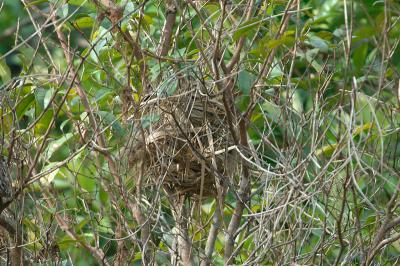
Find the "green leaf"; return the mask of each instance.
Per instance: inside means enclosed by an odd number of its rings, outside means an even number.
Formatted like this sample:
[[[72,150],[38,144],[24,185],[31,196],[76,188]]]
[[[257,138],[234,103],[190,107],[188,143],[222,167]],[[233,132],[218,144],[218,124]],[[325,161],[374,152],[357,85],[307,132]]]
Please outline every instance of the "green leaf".
[[[97,91],[93,100],[93,103],[98,103],[102,101],[102,100],[106,100],[110,98],[112,98],[107,96],[112,96],[113,92],[111,89],[106,88],[102,88]]]
[[[82,29],[89,28],[93,27],[94,23],[94,19],[93,18],[89,16],[84,16],[86,17],[81,17],[77,19],[72,24],[78,28]]]
[[[334,36],[331,32],[327,31],[319,31],[321,32],[317,32],[316,35],[317,36],[322,39],[326,41],[328,41],[332,40]]]
[[[51,121],[53,118],[54,111],[51,109],[45,112],[45,113],[38,122],[35,126],[35,135],[38,136],[39,136],[45,133],[49,126]]]
[[[70,121],[70,119],[67,119],[63,121],[60,126],[60,130],[64,132],[64,127],[67,126],[67,125]]]
[[[62,175],[58,174],[60,175],[56,175],[53,181],[53,185],[56,190],[60,191],[64,190],[69,189],[71,188],[71,184],[66,180],[64,178],[60,177]]]
[[[116,137],[120,138],[124,136],[125,136],[126,133],[124,129],[121,124],[112,113],[105,111],[99,111],[98,113],[107,127],[110,126],[111,126],[112,130]]]
[[[42,178],[41,179],[41,183],[45,185],[48,185],[52,183],[58,173],[59,173],[60,169],[61,168],[55,168],[55,170],[54,170]],[[49,170],[55,167],[57,164],[56,162],[52,162],[43,167],[42,172],[48,171]]]
[[[50,103],[50,101],[52,97],[54,92],[54,88],[51,88],[47,90],[46,91],[43,101],[43,104],[44,108],[48,108],[47,107]]]
[[[210,2],[207,2],[204,6],[204,8],[207,12],[209,16],[208,15],[208,19],[210,19],[214,22],[218,19],[220,11],[220,6],[218,4]]]
[[[203,211],[208,214],[210,214],[213,209],[214,207],[215,209],[215,200],[209,200],[205,202],[200,206],[202,207],[202,211]]]
[[[21,118],[32,104],[34,102],[35,98],[34,94],[29,94],[20,101],[16,109],[16,111],[18,118]]]
[[[98,196],[99,194],[99,199],[101,203],[105,206],[108,206],[109,204],[109,194],[104,189],[101,185],[100,187],[99,193]]]
[[[100,232],[105,233],[113,234],[112,225],[110,219],[106,216],[101,219],[97,228]]]
[[[82,188],[88,192],[94,192],[97,184],[97,180],[94,177],[90,170],[88,168],[90,167],[86,167],[81,170],[82,173],[77,175],[77,180],[79,184]]]
[[[178,80],[175,78],[168,80],[161,84],[158,89],[157,91],[157,95],[160,97],[167,97],[173,95],[173,94],[176,90],[178,86]]]
[[[368,47],[368,43],[366,42],[364,42],[355,49],[354,50],[353,57],[353,62],[357,69],[361,69],[365,64],[367,56]]]
[[[316,61],[316,57],[319,51],[319,49],[317,48],[309,50],[305,53],[305,58],[318,73],[321,73],[323,69],[321,65]]]
[[[79,223],[75,225],[75,230],[76,232],[80,232],[86,225],[90,220],[89,217],[84,217]],[[79,218],[78,216],[77,218]]]
[[[32,6],[41,4],[42,3],[48,2],[48,0],[35,0],[37,1],[28,2],[26,6],[27,8]]]
[[[267,45],[269,49],[273,49],[282,45],[291,45],[293,44],[295,39],[294,38],[293,36],[282,36],[282,37],[278,39],[270,40],[267,44]]]
[[[77,243],[77,240],[72,239],[70,236],[66,235],[63,236],[65,237],[63,237],[58,241],[57,242],[58,247],[63,251],[64,250],[69,250],[71,248],[75,247]]]
[[[262,19],[258,18],[254,18],[239,25],[238,29],[234,32],[233,37],[232,37],[234,41],[237,41],[239,38],[248,36],[249,35],[253,33],[256,28],[260,26],[263,21]]]
[[[68,15],[69,8],[68,4],[65,4],[63,5],[58,8],[57,9],[57,15],[61,17],[62,18],[66,18]]]
[[[367,26],[359,28],[356,32],[353,33],[352,43],[356,43],[363,40],[367,40],[377,34],[377,29],[374,27],[368,26]]]
[[[252,87],[257,78],[255,75],[245,70],[244,70],[240,72],[238,76],[238,89],[242,91],[244,95],[249,95],[251,87]]]
[[[1,59],[0,62],[0,76],[3,84],[9,81],[10,81],[11,77],[11,72],[7,64],[6,63],[5,59]],[[1,53],[0,55],[1,57]]]
[[[280,122],[281,118],[281,110],[279,106],[271,102],[267,101],[265,101],[261,106],[264,111],[267,111],[268,116],[272,119],[273,122],[278,123]]]
[[[43,88],[36,88],[34,93],[37,104],[40,108],[36,108],[43,110],[44,108],[44,99],[47,91]],[[40,111],[39,109],[38,111]]]
[[[96,5],[91,2],[93,1],[79,0],[68,0],[68,4],[76,6],[79,6],[87,8],[93,11],[96,11]]]
[[[134,14],[137,9],[137,6],[135,5],[130,1],[128,1],[124,6],[124,11],[122,20],[120,23],[122,31],[125,32],[128,27],[129,23],[129,21]]]
[[[316,156],[323,154],[326,156],[331,156],[335,150],[338,146],[338,144],[336,143],[332,144],[330,144],[326,145],[315,151],[315,155],[318,155]]]
[[[299,91],[300,90],[296,90],[293,94],[292,100],[293,108],[296,112],[301,113],[303,112],[303,100]]]
[[[314,47],[319,49],[322,52],[328,52],[329,48],[329,46],[326,41],[317,36],[311,36],[307,38],[310,45]]]
[[[63,148],[67,148],[69,152],[69,148],[65,146],[68,142],[70,140],[75,136],[71,133],[67,133],[59,138],[59,139],[51,141],[49,144],[47,149],[45,153],[45,158],[50,160],[51,157],[53,160],[59,161],[65,159],[65,153],[66,153],[63,149]],[[67,157],[69,153],[68,151],[67,155]]]
[[[165,252],[161,252],[160,250],[157,250],[155,257],[156,262],[160,265],[169,265],[170,263],[170,259]],[[139,265],[143,265],[141,264],[136,264]],[[140,260],[139,262],[141,262]],[[215,263],[214,265],[216,265]],[[141,256],[141,253],[140,254]]]

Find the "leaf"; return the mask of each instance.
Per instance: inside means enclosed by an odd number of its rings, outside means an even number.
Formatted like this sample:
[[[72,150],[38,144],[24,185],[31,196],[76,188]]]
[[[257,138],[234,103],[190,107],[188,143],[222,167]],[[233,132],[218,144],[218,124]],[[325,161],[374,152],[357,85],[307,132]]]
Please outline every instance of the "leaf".
[[[59,139],[51,141],[49,144],[47,149],[45,153],[45,157],[46,159],[50,159],[55,153],[59,152],[64,145],[71,139],[75,136],[71,133],[67,133],[59,138]]]
[[[112,130],[112,131],[115,135],[115,136],[120,138],[124,136],[125,136],[126,132],[125,131],[121,124],[112,113],[105,111],[99,111],[98,113],[103,120],[103,121],[105,124],[105,126],[111,126]]]
[[[321,73],[323,69],[321,65],[315,60],[317,53],[318,55],[319,49],[317,48],[309,50],[305,53],[305,58],[318,73]]]
[[[38,105],[39,105],[41,110],[42,110],[44,109],[44,99],[46,94],[46,90],[43,88],[36,88],[34,93],[37,104]],[[40,108],[36,108],[38,109]],[[39,111],[41,111],[39,110],[37,110]]]
[[[147,25],[152,25],[153,23],[153,17],[146,14],[142,16],[144,17],[143,18]]]
[[[210,19],[215,22],[218,19],[220,11],[220,6],[216,4],[211,2],[207,2],[204,6],[204,8],[207,12],[209,14],[208,19]]]
[[[353,134],[351,135],[356,136],[357,136],[361,134],[362,132],[367,131],[370,129],[371,129],[375,126],[374,125],[373,123],[366,123],[366,124],[359,126],[358,126],[353,130]]]
[[[1,59],[0,62],[0,75],[3,84],[9,82],[11,78],[11,72],[7,64],[6,63],[5,59]]]
[[[71,188],[71,184],[67,181],[64,179],[60,178],[60,175],[56,175],[54,181],[53,179],[53,183],[54,189],[55,189],[59,191],[65,190]]]
[[[82,188],[83,189],[88,192],[92,192],[95,191],[97,183],[97,180],[96,180],[91,172],[89,167],[85,167],[81,168],[81,173],[77,175],[77,180],[79,184]]]
[[[100,187],[99,194],[98,194],[100,202],[101,202],[103,206],[108,206],[109,204],[109,195],[107,191],[101,186]]]
[[[269,117],[271,118],[273,122],[278,123],[280,122],[281,118],[281,110],[279,106],[272,103],[268,101],[265,101],[261,106],[264,111],[267,111]]]
[[[215,201],[213,200],[209,200],[205,202],[200,206],[202,207],[202,211],[203,211],[208,214],[210,214],[213,209],[214,207],[215,209]]]
[[[62,18],[66,18],[68,15],[69,8],[68,4],[63,4],[63,5],[57,8],[57,15],[61,17]]]
[[[367,40],[377,34],[377,29],[374,27],[368,26],[367,26],[359,28],[356,32],[353,33],[352,42],[352,43],[356,43],[363,40]]]
[[[122,31],[126,31],[127,28],[129,24],[129,20],[130,20],[133,14],[135,14],[136,9],[137,11],[137,6],[135,5],[130,1],[128,1],[124,6],[124,11],[122,19],[122,21],[120,21]]]
[[[240,72],[238,76],[238,87],[245,95],[249,95],[250,90],[256,80],[257,77],[251,73],[245,70],[244,70]]]
[[[60,130],[63,132],[64,132],[64,128],[66,125],[68,129],[67,123],[68,124],[70,121],[70,119],[67,119],[63,121],[60,126]]]
[[[93,27],[94,23],[94,19],[93,18],[89,16],[84,16],[86,17],[81,17],[77,19],[72,24],[78,28],[82,29],[89,28]]]
[[[361,69],[365,64],[367,56],[368,48],[368,42],[364,42],[358,46],[354,51],[352,58],[353,58],[353,62],[357,69]]]
[[[50,103],[50,101],[52,97],[54,92],[54,88],[51,88],[47,90],[46,91],[43,101],[43,104],[44,108],[48,108],[47,107]]]
[[[46,132],[50,123],[53,118],[54,111],[52,109],[48,109],[50,110],[46,111],[44,115],[43,115],[35,126],[35,134],[36,136],[40,136]]]
[[[93,11],[96,11],[96,5],[92,3],[92,1],[73,0],[68,0],[68,4],[76,6],[84,7],[89,9]]]
[[[98,231],[103,232],[101,233],[106,233],[113,234],[112,226],[111,223],[110,219],[106,216],[100,220],[100,221],[97,227]]]
[[[273,66],[271,70],[269,75],[268,76],[268,80],[271,80],[277,77],[281,77],[283,74],[283,72],[280,66],[277,62],[278,61],[274,60]]]
[[[68,235],[64,235],[58,242],[57,240],[57,244],[61,251],[65,250],[69,250],[71,248],[75,247],[78,241],[73,239],[69,236]]]
[[[157,91],[157,95],[160,97],[167,97],[173,95],[173,94],[176,90],[178,86],[178,80],[175,78],[168,80],[161,84],[158,89]]]
[[[93,33],[91,40],[92,44],[94,44],[94,49],[90,49],[90,57],[94,62],[98,62],[99,60],[99,56],[107,47],[106,45],[108,41],[112,39],[112,37],[108,30],[103,27],[99,27],[99,29]]]
[[[75,225],[75,230],[76,232],[80,232],[86,225],[90,220],[89,217],[86,217],[82,219],[79,223]],[[79,218],[78,216],[77,218]]]
[[[36,5],[38,5],[42,3],[48,2],[48,0],[38,0],[29,2],[26,4],[26,8]]]
[[[170,263],[170,259],[168,255],[164,252],[160,251],[162,250],[157,250],[155,257],[155,259],[159,266],[160,265],[169,265]],[[141,264],[136,264],[139,265],[143,265]]]
[[[333,39],[334,35],[329,31],[319,31],[321,32],[317,32],[316,35],[317,36],[322,39],[326,41],[329,41]]]
[[[329,48],[329,46],[326,41],[317,36],[311,36],[307,38],[310,45],[314,47],[319,49],[322,52],[328,52]]]
[[[45,185],[50,185],[53,181],[56,176],[60,170],[60,168],[55,168],[55,169],[42,178],[40,179],[42,184]],[[43,167],[43,168],[41,172],[45,172],[55,167],[57,164],[56,162],[52,162]]]
[[[248,36],[250,34],[254,33],[254,30],[258,27],[260,26],[263,21],[262,19],[258,18],[254,18],[239,25],[238,29],[235,31],[232,37],[234,41],[237,41],[239,38]]]
[[[94,103],[98,103],[102,101],[104,99],[110,98],[111,97],[106,97],[113,94],[113,91],[109,89],[105,88],[102,88],[97,91],[93,100]]]
[[[293,44],[295,39],[294,38],[293,36],[282,36],[282,37],[278,39],[270,40],[267,44],[267,45],[269,49],[273,49],[282,45],[289,45]]]
[[[303,100],[301,95],[299,91],[300,90],[296,90],[293,95],[292,99],[293,109],[298,113],[302,113],[303,111]]]
[[[19,103],[16,109],[16,111],[18,118],[20,118],[24,115],[27,110],[31,105],[34,102],[35,98],[34,94],[30,94],[26,96],[19,102]]]
[[[338,144],[337,143],[333,143],[324,146],[319,149],[318,148],[315,152],[316,155],[320,155],[323,154],[326,156],[331,156],[334,151],[338,146]],[[362,125],[355,128],[352,135],[353,137],[353,138],[358,136],[364,131],[366,131],[374,127],[373,123],[368,123],[363,125]]]
[[[330,156],[338,146],[337,143],[333,143],[335,144],[330,144],[326,145],[321,148],[316,150],[315,152],[315,156],[316,154],[317,156],[323,154],[326,156]]]

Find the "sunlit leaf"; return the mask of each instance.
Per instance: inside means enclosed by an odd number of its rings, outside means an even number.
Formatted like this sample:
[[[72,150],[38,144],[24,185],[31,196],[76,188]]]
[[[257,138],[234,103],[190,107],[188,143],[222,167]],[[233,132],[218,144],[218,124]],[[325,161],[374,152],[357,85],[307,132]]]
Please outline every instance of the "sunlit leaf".
[[[77,19],[72,24],[78,28],[82,29],[89,28],[93,27],[94,21],[94,19],[92,17],[88,16],[85,17],[81,17]]]

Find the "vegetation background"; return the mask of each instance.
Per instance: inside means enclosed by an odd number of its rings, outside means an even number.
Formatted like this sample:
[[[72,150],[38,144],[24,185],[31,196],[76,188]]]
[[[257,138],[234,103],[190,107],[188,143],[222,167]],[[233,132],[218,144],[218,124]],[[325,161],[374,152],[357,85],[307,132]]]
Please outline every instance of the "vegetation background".
[[[227,0],[223,1],[177,0],[118,1],[108,0],[4,0],[0,6],[0,197],[0,257],[2,265],[317,265],[398,265],[400,257],[400,170],[400,3],[395,0]]]

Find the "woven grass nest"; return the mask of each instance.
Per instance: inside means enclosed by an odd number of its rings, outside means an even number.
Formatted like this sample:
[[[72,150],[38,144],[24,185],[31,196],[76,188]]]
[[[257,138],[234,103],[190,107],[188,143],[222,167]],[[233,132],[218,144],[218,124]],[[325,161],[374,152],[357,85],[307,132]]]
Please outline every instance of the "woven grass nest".
[[[216,194],[216,177],[207,165],[221,173],[226,173],[225,165],[226,153],[221,152],[216,155],[215,151],[222,151],[231,144],[225,120],[225,109],[220,99],[211,98],[206,94],[201,92],[200,87],[191,85],[189,89],[179,89],[172,96],[164,97],[156,96],[143,104],[144,117],[156,117],[157,119],[145,127],[145,148],[148,155],[145,163],[146,175],[156,182],[161,180],[164,187],[170,193],[182,195],[209,197]]]

